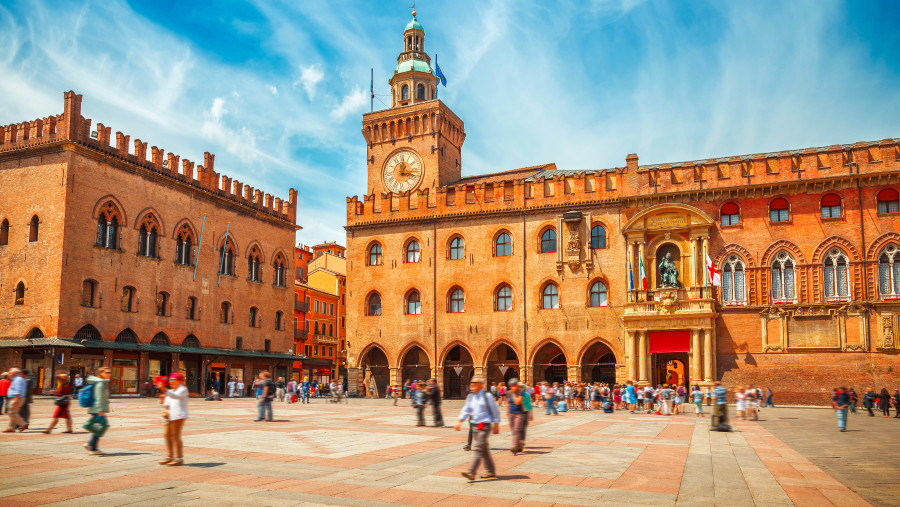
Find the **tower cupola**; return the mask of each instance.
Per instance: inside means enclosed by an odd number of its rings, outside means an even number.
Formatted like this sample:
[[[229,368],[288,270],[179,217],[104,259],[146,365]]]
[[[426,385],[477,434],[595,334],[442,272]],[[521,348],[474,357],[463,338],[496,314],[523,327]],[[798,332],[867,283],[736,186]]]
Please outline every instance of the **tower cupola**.
[[[404,31],[404,42],[403,51],[399,54],[395,71],[389,82],[392,90],[392,107],[399,107],[427,101],[437,99],[437,93],[434,72],[430,64],[430,58],[425,51],[425,33],[423,28],[416,18],[416,12],[413,10],[413,19],[407,25]]]

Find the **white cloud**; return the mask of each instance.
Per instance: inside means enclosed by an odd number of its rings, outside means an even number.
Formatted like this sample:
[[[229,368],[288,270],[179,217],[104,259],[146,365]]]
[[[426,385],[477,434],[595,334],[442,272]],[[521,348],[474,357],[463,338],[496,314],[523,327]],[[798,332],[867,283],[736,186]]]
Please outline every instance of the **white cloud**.
[[[368,95],[362,90],[360,86],[356,85],[349,95],[344,96],[339,105],[332,109],[331,116],[339,122],[343,122],[349,114],[358,112],[363,109],[368,99]]]
[[[301,72],[300,76],[293,84],[294,87],[301,85],[306,92],[308,99],[312,101],[316,92],[316,87],[324,78],[324,73],[318,65],[312,65],[305,67],[301,67]]]
[[[278,94],[278,90],[276,86],[272,85],[267,85],[267,89],[274,95],[277,96]]]

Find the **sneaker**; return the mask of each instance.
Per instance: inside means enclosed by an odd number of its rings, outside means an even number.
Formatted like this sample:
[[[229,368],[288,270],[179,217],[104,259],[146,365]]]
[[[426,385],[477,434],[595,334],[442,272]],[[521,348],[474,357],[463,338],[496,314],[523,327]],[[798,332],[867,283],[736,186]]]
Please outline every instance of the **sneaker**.
[[[461,472],[461,475],[466,478],[470,480],[475,480],[475,474],[470,472],[466,472],[468,471],[464,472]]]
[[[179,458],[173,460],[168,463],[168,466],[180,466],[184,465],[184,463],[183,459]]]
[[[93,455],[101,456],[106,455],[104,454],[106,453],[101,450],[98,449],[90,452]]]
[[[168,464],[173,461],[174,458],[168,457],[163,459],[158,462],[160,465],[164,465]]]
[[[493,473],[485,473],[487,474],[482,474],[481,477],[483,479],[488,479],[495,478],[497,474]]]
[[[89,452],[91,452],[91,448],[89,443],[84,443],[86,444],[83,444],[84,449],[88,451]]]

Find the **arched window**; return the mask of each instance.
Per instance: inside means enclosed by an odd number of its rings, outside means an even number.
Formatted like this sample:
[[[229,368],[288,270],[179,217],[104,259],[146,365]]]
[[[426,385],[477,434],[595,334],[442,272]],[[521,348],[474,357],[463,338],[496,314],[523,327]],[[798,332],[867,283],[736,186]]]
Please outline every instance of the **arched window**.
[[[828,251],[824,262],[823,273],[823,278],[824,294],[827,299],[846,299],[849,295],[848,270],[848,260],[846,255],[840,248],[833,248]]]
[[[608,305],[608,298],[607,287],[603,282],[598,280],[590,286],[590,307],[603,307]]]
[[[788,201],[782,198],[777,198],[770,203],[770,222],[787,222],[789,219],[789,205]]]
[[[33,215],[30,220],[29,225],[29,242],[38,242],[39,224],[39,219],[37,215]]]
[[[15,296],[14,305],[24,305],[25,290],[25,286],[24,282],[19,282],[16,286],[15,292]]]
[[[557,238],[556,231],[552,228],[548,228],[542,232],[540,239],[540,253],[551,253],[557,251]]]
[[[123,330],[116,336],[115,341],[117,343],[138,344],[139,340],[133,330],[127,328]]]
[[[542,294],[541,309],[559,309],[559,294],[558,287],[553,283],[548,283],[542,290]]]
[[[424,85],[422,84],[418,84],[417,87],[417,100],[425,100],[426,96],[426,89]]]
[[[449,254],[448,258],[451,260],[457,260],[464,259],[465,255],[465,247],[464,240],[458,236],[453,238],[450,242],[449,247]]]
[[[28,339],[37,339],[44,338],[45,336],[42,331],[38,328],[34,326],[29,332],[26,337]]]
[[[884,189],[877,194],[877,213],[881,214],[884,213],[896,213],[900,212],[900,195],[895,189]]]
[[[366,303],[366,316],[380,316],[382,313],[382,303],[380,294],[376,292],[372,292],[369,296]]]
[[[745,287],[744,276],[745,274],[743,261],[736,255],[730,255],[725,262],[722,271],[722,294],[723,304],[727,306],[741,305],[746,304]]]
[[[197,297],[188,297],[186,305],[186,318],[192,320],[196,320],[197,312]]]
[[[314,322],[314,334],[318,335],[319,334],[319,324],[316,320],[316,322]]]
[[[408,100],[409,98],[409,86],[405,84],[404,84],[401,89],[401,100]]]
[[[97,238],[97,246],[109,249],[118,249],[118,228],[121,221],[121,215],[116,206],[111,201],[107,201],[101,208],[98,219]]]
[[[259,310],[255,307],[251,307],[249,311],[249,327],[259,327],[259,315],[258,317]]]
[[[496,290],[495,297],[495,311],[512,311],[512,303],[513,301],[511,288],[508,284],[503,284]]]
[[[900,298],[900,248],[896,245],[890,244],[883,249],[879,257],[878,271],[879,289],[879,293],[883,299],[895,299]]]
[[[495,244],[495,256],[499,257],[504,256],[510,256],[511,254],[512,244],[510,234],[504,231],[497,236]]]
[[[139,229],[139,237],[138,254],[146,257],[157,258],[157,246],[159,231],[159,227],[158,222],[152,214],[148,214],[142,222]]]
[[[82,284],[81,302],[82,306],[89,307],[95,307],[96,296],[97,288],[97,282],[93,280],[84,280]]]
[[[273,283],[275,286],[282,287],[286,287],[285,272],[285,261],[283,256],[279,252],[275,258],[273,265]]]
[[[465,295],[463,289],[456,287],[451,289],[449,299],[449,306],[448,311],[451,313],[463,313],[465,310]]]
[[[777,303],[796,302],[795,291],[794,260],[787,252],[783,251],[777,254],[771,265],[771,283],[772,287],[771,292],[773,301]]]
[[[8,219],[4,219],[0,224],[0,246],[8,245],[9,229],[9,223]]]
[[[738,225],[740,222],[740,210],[737,204],[733,203],[725,203],[720,210],[721,218],[721,223],[723,226]]]
[[[123,287],[121,303],[121,311],[126,312],[134,312],[135,295],[136,291],[134,287],[128,286]]]
[[[330,323],[328,326],[328,336],[334,336],[333,327],[332,323],[331,325]]]
[[[278,330],[283,330],[284,328],[284,313],[281,311],[276,311],[275,318],[275,329]]]
[[[219,261],[220,265],[219,274],[230,276],[234,276],[234,260],[235,252],[233,240],[230,238],[225,238],[219,248]]]
[[[831,193],[824,196],[821,200],[821,218],[839,218],[842,216],[841,199],[838,194]]]
[[[150,344],[153,345],[168,346],[170,345],[170,341],[167,335],[163,332],[159,332],[152,338]]]
[[[594,225],[591,229],[591,249],[605,249],[607,245],[607,235],[606,230],[603,226],[598,224],[599,225]]]
[[[102,338],[99,332],[96,328],[89,324],[79,329],[75,334],[75,341],[80,342],[84,340],[97,341],[102,341]]]
[[[182,347],[191,348],[201,348],[200,342],[195,335],[191,334],[186,336],[181,345]]]
[[[193,233],[187,224],[183,224],[178,230],[176,240],[176,249],[175,262],[182,265],[191,266],[192,264],[192,255]]]
[[[248,256],[248,281],[252,281],[257,282],[261,281],[261,263],[260,261],[261,255],[257,247],[253,245]]]
[[[381,265],[383,261],[382,252],[382,246],[378,243],[374,243],[369,247],[368,254],[368,266],[374,266]]]
[[[406,315],[421,315],[421,297],[419,292],[415,290],[408,291],[406,298]]]
[[[220,306],[219,322],[228,324],[228,323],[232,322],[231,308],[231,304],[227,301],[223,301]]]
[[[406,263],[416,263],[420,262],[420,246],[417,240],[412,240],[408,242],[406,249]]]
[[[165,292],[158,292],[156,296],[156,316],[168,316],[169,294]]]

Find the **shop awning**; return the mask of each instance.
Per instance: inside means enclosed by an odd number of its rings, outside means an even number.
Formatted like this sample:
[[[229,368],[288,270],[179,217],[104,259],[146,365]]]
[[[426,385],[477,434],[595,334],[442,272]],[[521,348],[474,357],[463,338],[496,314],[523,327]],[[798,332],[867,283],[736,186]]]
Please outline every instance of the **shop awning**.
[[[214,355],[274,359],[294,360],[301,359],[300,356],[289,354],[270,352],[209,348],[200,348],[149,344],[116,342],[93,340],[85,340],[77,341],[64,339],[56,337],[45,337],[47,338],[30,339],[0,340],[0,348],[43,347],[64,347],[76,349],[91,348],[137,351],[206,355]]]
[[[682,352],[690,352],[690,332],[686,330],[681,331],[650,331],[648,335],[649,341],[649,353],[655,353]]]

